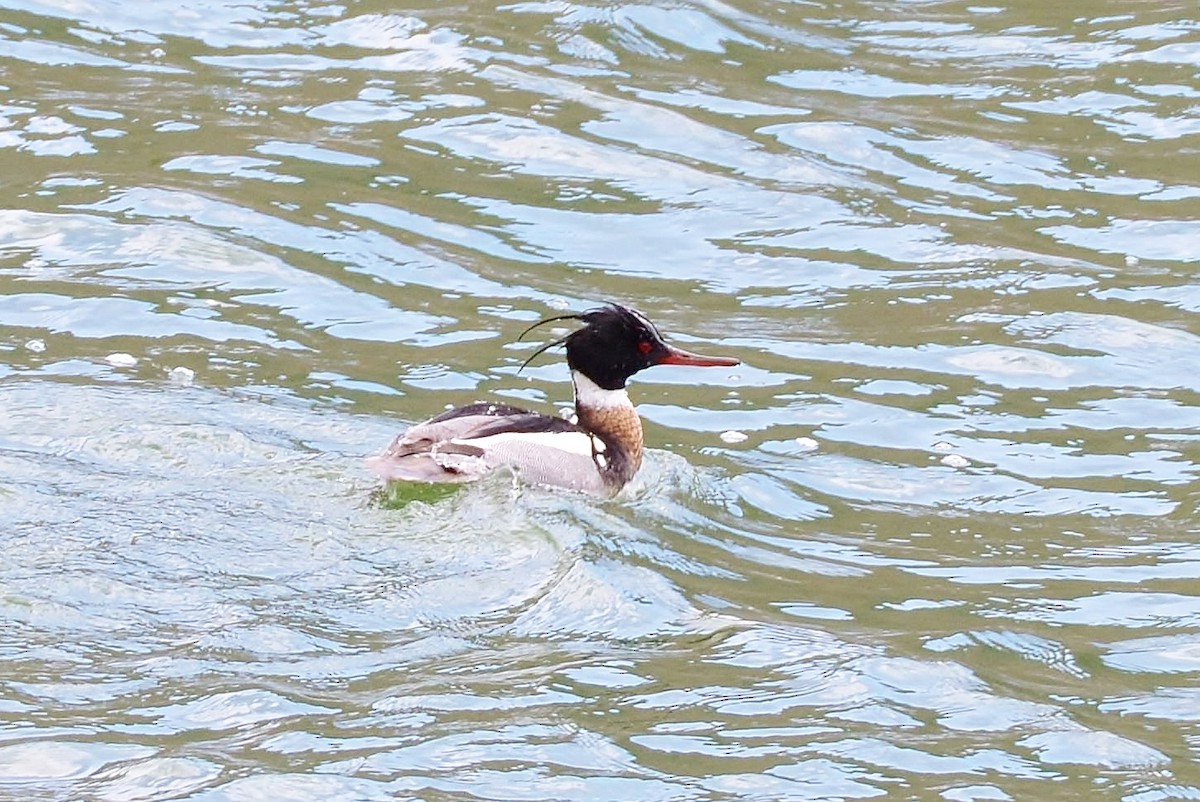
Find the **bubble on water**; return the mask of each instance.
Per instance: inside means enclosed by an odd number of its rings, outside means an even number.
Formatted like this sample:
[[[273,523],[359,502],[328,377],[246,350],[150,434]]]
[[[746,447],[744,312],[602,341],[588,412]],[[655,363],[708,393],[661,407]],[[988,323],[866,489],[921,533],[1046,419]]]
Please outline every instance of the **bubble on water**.
[[[194,370],[183,366],[177,366],[168,371],[168,378],[170,382],[180,385],[187,386],[193,383],[195,376]]]
[[[132,355],[127,353],[120,352],[108,355],[104,360],[113,367],[124,368],[129,368],[134,367],[137,363],[137,358]]]
[[[795,438],[794,442],[802,451],[811,451],[819,449],[819,442],[813,438],[805,436]]]
[[[27,341],[24,346],[29,352],[40,353],[46,351],[46,345],[44,340],[36,338]]]
[[[970,466],[970,461],[966,458],[960,455],[954,454],[950,454],[943,457],[940,461],[943,465],[955,468],[962,468]]]
[[[748,435],[742,432],[734,430],[729,430],[720,434],[721,441],[731,444],[742,443],[748,439]]]

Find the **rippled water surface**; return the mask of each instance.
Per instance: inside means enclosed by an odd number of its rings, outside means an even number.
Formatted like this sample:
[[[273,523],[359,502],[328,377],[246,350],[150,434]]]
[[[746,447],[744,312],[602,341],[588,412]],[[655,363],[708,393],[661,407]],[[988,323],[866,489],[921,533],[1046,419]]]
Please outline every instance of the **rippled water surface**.
[[[1200,17],[1194,3],[716,2],[436,4],[0,0],[0,764],[0,798],[84,800],[465,800],[1200,799],[1200,323],[1200,159]],[[569,401],[565,367],[549,354],[516,372],[539,342],[515,339],[534,320],[608,299],[636,304],[682,346],[740,357],[738,369],[656,368],[634,380],[651,452],[633,486],[606,503],[515,484],[502,475],[447,495],[402,491],[383,502],[362,462],[407,423],[484,396],[549,409]]]

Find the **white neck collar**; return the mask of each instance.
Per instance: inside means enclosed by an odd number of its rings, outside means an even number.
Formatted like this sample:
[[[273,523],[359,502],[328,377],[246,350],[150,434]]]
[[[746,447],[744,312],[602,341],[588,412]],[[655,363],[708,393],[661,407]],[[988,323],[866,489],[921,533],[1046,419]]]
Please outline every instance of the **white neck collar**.
[[[633,408],[632,404],[625,389],[609,390],[600,387],[585,375],[574,369],[572,375],[576,407],[583,407],[591,409],[610,408]]]

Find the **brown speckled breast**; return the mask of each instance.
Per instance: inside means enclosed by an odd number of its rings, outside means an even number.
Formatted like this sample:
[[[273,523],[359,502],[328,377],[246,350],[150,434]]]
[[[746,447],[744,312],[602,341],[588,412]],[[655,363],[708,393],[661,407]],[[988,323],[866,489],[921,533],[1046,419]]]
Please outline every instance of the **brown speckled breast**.
[[[630,480],[641,466],[644,442],[641,421],[635,409],[630,407],[581,408],[577,410],[579,425],[600,437],[606,445],[605,464],[601,469],[603,473],[607,473],[615,483],[622,484]]]

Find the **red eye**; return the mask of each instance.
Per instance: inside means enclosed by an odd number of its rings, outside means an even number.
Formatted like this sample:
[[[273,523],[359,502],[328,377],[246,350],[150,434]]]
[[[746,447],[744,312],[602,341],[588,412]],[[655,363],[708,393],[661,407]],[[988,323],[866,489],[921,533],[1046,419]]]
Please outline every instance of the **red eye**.
[[[649,353],[653,348],[652,343],[646,340],[643,340],[638,343],[637,348],[640,354],[645,355]]]

